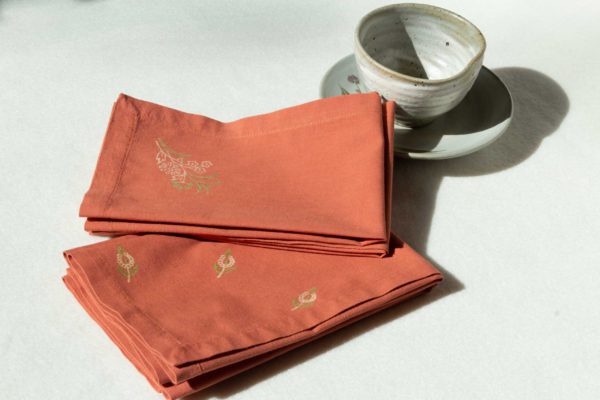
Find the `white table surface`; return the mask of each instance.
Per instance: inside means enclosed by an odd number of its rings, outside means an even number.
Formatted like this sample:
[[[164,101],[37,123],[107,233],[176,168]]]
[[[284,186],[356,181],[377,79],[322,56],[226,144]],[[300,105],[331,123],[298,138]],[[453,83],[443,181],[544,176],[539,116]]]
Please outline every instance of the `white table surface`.
[[[505,136],[491,146],[469,157],[439,162],[399,160],[396,167],[393,219],[397,233],[436,263],[446,274],[446,281],[427,296],[392,309],[192,397],[248,399],[600,399],[600,50],[600,9],[597,2],[507,0],[500,2],[441,0],[435,4],[454,10],[475,22],[488,38],[485,64],[501,75],[515,98],[515,121]],[[112,104],[119,92],[225,121],[317,99],[321,77],[334,62],[352,52],[354,27],[361,15],[385,3],[380,1],[249,1],[0,0],[0,105],[1,205],[0,394],[10,399],[161,399],[77,304],[60,280],[66,266],[61,251],[100,240],[86,235],[76,212],[89,185]]]

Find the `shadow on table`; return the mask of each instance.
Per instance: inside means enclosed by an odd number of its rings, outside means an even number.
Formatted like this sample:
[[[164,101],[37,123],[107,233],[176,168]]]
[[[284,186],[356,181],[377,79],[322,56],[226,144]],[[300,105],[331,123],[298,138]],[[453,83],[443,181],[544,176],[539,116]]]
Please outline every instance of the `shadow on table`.
[[[508,67],[493,70],[508,87],[513,99],[513,118],[511,124],[505,134],[488,147],[465,157],[437,161],[411,160],[396,158],[394,176],[393,229],[404,240],[422,254],[427,254],[427,245],[438,189],[445,176],[477,176],[495,173],[514,167],[525,160],[536,151],[545,137],[553,133],[560,125],[569,110],[569,101],[567,95],[557,82],[544,74],[534,70],[517,67]]]
[[[555,81],[540,72],[523,68],[510,67],[495,70],[510,90],[514,101],[514,115],[512,123],[507,132],[489,147],[469,156],[452,160],[438,161],[424,161],[396,159],[393,200],[393,231],[422,254],[427,256],[427,242],[434,210],[436,196],[441,182],[445,176],[474,176],[495,173],[515,166],[533,154],[544,138],[556,130],[569,110],[569,101],[564,91]],[[216,397],[223,398],[231,396],[292,367],[299,365],[379,326],[386,324],[441,298],[462,290],[465,285],[430,259],[445,276],[445,280],[431,292],[378,313],[332,334],[294,350],[271,361],[200,392],[188,396],[185,400],[202,400]]]

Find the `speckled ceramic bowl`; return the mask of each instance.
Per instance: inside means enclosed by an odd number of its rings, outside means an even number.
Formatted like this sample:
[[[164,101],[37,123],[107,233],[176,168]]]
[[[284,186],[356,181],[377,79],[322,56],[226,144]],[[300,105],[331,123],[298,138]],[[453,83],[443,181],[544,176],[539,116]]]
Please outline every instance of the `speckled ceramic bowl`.
[[[425,125],[456,106],[465,96],[472,86],[482,65],[486,42],[478,28],[464,18],[448,10],[424,4],[403,3],[382,7],[371,12],[361,19],[355,34],[355,58],[362,81],[369,90],[376,91],[385,98],[396,102],[396,119],[400,124],[411,127]]]

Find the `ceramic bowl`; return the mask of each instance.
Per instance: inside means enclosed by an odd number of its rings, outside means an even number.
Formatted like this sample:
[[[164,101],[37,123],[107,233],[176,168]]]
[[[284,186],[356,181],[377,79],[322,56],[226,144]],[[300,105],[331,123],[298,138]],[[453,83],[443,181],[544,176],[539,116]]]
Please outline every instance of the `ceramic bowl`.
[[[472,86],[482,65],[486,42],[478,28],[464,18],[448,10],[424,4],[403,3],[382,7],[371,12],[362,18],[355,32],[355,58],[362,81],[369,90],[376,91],[386,99],[396,101],[396,119],[399,124],[410,127],[425,125],[453,108],[460,103]]]

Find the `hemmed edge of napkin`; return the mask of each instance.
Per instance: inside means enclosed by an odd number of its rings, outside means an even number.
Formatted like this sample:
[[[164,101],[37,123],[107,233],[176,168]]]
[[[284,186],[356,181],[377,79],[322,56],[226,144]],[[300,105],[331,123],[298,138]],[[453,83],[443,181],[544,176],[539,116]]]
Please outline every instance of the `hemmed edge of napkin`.
[[[97,245],[90,245],[64,252],[71,269],[80,270],[81,276],[90,288],[97,303],[110,313],[114,314],[119,323],[127,327],[127,331],[143,342],[145,349],[152,352],[163,365],[177,368],[192,364],[203,365],[195,372],[213,369],[219,363],[240,361],[239,356],[246,358],[256,353],[260,353],[273,346],[280,347],[294,338],[320,329],[341,315],[345,315],[359,304],[372,301],[389,293],[401,291],[417,282],[430,277],[437,277],[441,280],[441,275],[430,263],[408,246],[396,247],[394,251],[402,251],[401,259],[408,260],[409,264],[398,265],[399,269],[392,269],[389,274],[371,282],[368,288],[360,289],[362,300],[357,303],[350,297],[345,300],[338,299],[331,314],[320,315],[317,320],[301,326],[295,323],[295,318],[290,318],[290,324],[279,332],[257,330],[253,329],[243,332],[236,331],[237,338],[230,338],[223,342],[214,342],[214,338],[203,337],[199,342],[182,343],[178,338],[162,327],[160,321],[155,321],[141,309],[136,306],[125,292],[112,279],[110,274],[104,274],[108,260],[88,253],[88,249]],[[180,371],[183,375],[176,372],[167,371],[170,380],[176,382],[191,377],[190,371]],[[421,271],[415,278],[407,282],[403,270],[407,267]],[[116,308],[106,303],[97,295],[93,294],[96,290],[106,293],[107,289],[111,294],[111,302]],[[95,273],[89,276],[85,269]],[[91,278],[95,282],[93,287],[90,283]],[[143,338],[139,332],[145,332]],[[394,237],[394,242],[401,242]]]
[[[239,362],[220,369],[208,371],[208,372],[175,385],[169,386],[163,386],[161,392],[168,400],[172,400],[193,394],[260,365],[300,347],[312,342],[346,327],[386,309],[394,306],[423,294],[424,294],[439,284],[443,278],[438,280],[434,280],[429,283],[395,298],[378,308],[374,308],[363,313],[361,313],[341,323],[305,339],[291,344],[287,346],[273,350]]]
[[[112,236],[128,233],[160,232],[164,228],[166,233],[179,234],[177,224],[173,224],[169,231],[170,224],[164,222],[145,224],[141,221],[124,221],[114,220],[114,212],[110,211],[112,199],[118,191],[122,176],[125,172],[129,153],[136,140],[138,127],[141,117],[151,116],[154,106],[172,118],[179,115],[189,118],[199,118],[216,123],[220,122],[201,115],[192,114],[131,97],[121,93],[114,104],[92,181],[80,207],[79,216],[88,217],[85,224],[85,229],[93,234]],[[386,173],[384,185],[384,206],[385,238],[354,238],[339,236],[339,238],[351,243],[338,245],[318,240],[320,235],[316,233],[306,235],[315,237],[305,241],[282,243],[280,247],[278,240],[259,238],[255,240],[260,247],[278,248],[327,254],[346,254],[350,255],[384,257],[389,249],[391,210],[391,179],[393,164],[393,102],[388,102],[381,105],[383,139],[385,143],[384,148],[387,152],[383,158]],[[200,231],[195,233],[189,232],[185,233],[223,242],[254,244],[252,238],[239,240],[228,240],[228,229],[223,229],[222,235],[203,232],[203,225],[199,225]],[[331,106],[327,106],[329,98],[302,104],[303,108],[310,108],[322,118],[330,117]],[[240,119],[230,123],[242,123],[273,114],[269,113]],[[118,227],[120,222],[140,227],[126,232]],[[297,115],[297,106],[282,109],[276,111]],[[368,96],[380,98],[375,92],[355,96]],[[106,216],[99,220],[93,217],[102,215]],[[207,231],[216,227],[206,226]],[[329,241],[335,241],[333,235]]]
[[[113,195],[118,188],[127,160],[130,149],[135,138],[140,116],[138,111],[126,95],[121,93],[114,102],[93,177],[89,188],[85,195],[79,210],[79,216],[98,214],[108,209]],[[122,118],[122,114],[129,115],[129,118]],[[110,188],[107,192],[106,188]]]
[[[443,279],[441,273],[433,273],[429,275],[403,285],[375,298],[369,299],[341,312],[330,319],[319,324],[311,329],[297,333],[288,337],[251,348],[249,352],[243,349],[240,353],[196,364],[196,374],[190,374],[189,378],[178,383],[162,384],[158,381],[158,377],[151,363],[144,360],[144,356],[138,352],[137,346],[126,336],[129,345],[115,335],[114,329],[122,329],[117,326],[113,326],[103,318],[98,318],[97,310],[93,310],[89,302],[69,279],[75,279],[68,274],[63,279],[65,284],[84,309],[135,367],[149,382],[154,389],[161,393],[168,399],[173,399],[188,395],[206,388],[263,363],[369,316],[420,294],[435,286]],[[399,290],[405,293],[398,294]]]
[[[386,101],[383,107],[383,123],[385,127],[384,132],[384,138],[385,142],[384,147],[387,151],[384,158],[385,162],[384,171],[386,172],[385,177],[385,215],[387,239],[388,248],[386,250],[386,255],[389,250],[392,232],[391,226],[392,208],[392,193],[393,183],[394,161],[394,140],[395,130],[394,126],[395,116],[395,103],[391,101]]]

